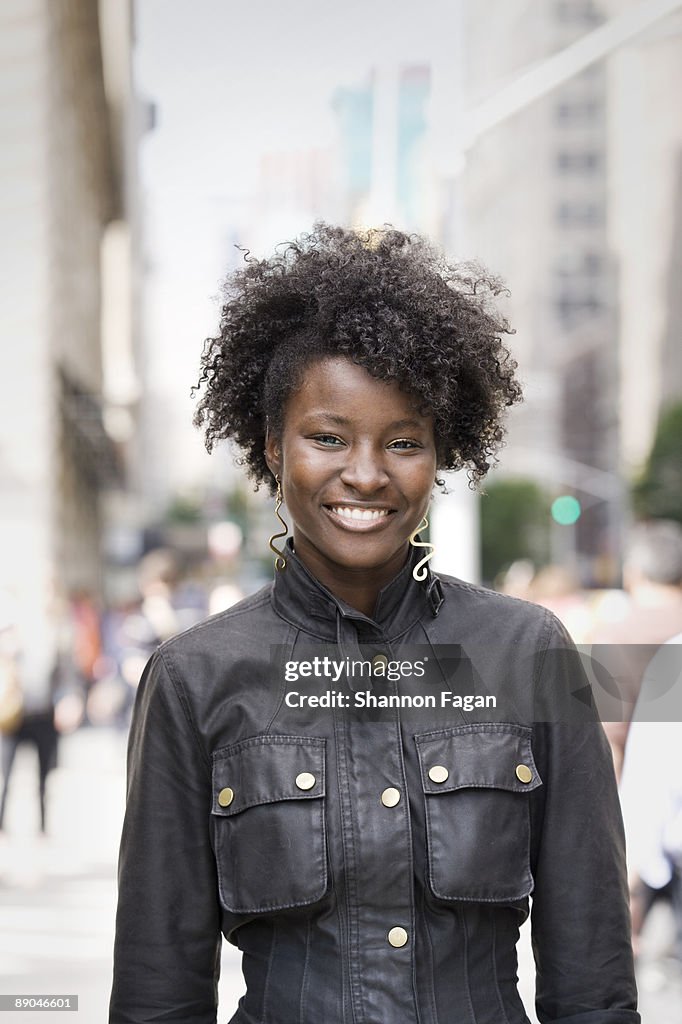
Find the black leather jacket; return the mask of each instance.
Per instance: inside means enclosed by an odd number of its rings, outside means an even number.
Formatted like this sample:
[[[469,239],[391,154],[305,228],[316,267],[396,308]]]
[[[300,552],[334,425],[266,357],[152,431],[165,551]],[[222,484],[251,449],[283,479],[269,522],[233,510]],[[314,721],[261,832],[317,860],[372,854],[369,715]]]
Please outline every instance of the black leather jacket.
[[[417,584],[410,573],[416,555],[380,594],[373,620],[337,599],[313,578],[290,548],[287,569],[259,593],[163,644],[149,661],[138,690],[128,750],[128,799],[119,859],[119,897],[110,1024],[215,1022],[221,934],[242,950],[247,990],[230,1024],[518,1024],[528,1021],[516,989],[516,942],[532,896],[533,945],[537,971],[537,1013],[544,1024],[638,1024],[631,952],[622,827],[610,750],[583,694],[584,677],[567,634],[550,612],[443,575]],[[355,692],[387,696],[451,693],[497,696],[497,709],[441,707],[356,708]],[[291,665],[326,655],[344,664],[373,662],[374,675],[291,679]],[[290,707],[292,693],[344,694],[349,707]],[[425,665],[423,677],[386,678],[386,659]]]

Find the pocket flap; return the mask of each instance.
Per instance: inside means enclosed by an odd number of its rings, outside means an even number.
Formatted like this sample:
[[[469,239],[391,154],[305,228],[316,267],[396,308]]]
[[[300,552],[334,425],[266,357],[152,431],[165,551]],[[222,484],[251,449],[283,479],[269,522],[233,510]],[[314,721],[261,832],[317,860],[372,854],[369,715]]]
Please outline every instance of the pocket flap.
[[[416,735],[415,740],[419,756],[421,775],[424,792],[430,794],[449,792],[464,788],[496,788],[522,793],[534,789],[543,784],[532,755],[530,727],[504,723],[477,723]]]
[[[248,738],[236,744],[218,749],[212,753],[213,813],[222,816],[232,816],[249,807],[285,800],[319,798],[325,794],[325,738],[267,735]]]

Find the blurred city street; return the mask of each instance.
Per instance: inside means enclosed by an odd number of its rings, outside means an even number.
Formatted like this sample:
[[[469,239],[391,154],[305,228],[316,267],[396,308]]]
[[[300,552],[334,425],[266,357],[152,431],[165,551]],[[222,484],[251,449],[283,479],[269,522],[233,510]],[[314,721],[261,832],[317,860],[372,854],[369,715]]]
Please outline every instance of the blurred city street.
[[[301,530],[285,479],[258,478],[262,448],[285,427],[289,385],[303,392],[285,361],[311,340],[343,353],[384,349],[400,322],[407,341],[383,376],[429,407],[440,362],[414,355],[427,337],[399,286],[389,300],[361,299],[360,274],[344,303],[362,325],[347,333],[316,298],[309,325],[298,291],[268,331],[262,310],[240,342],[240,282],[274,281],[319,224],[353,229],[368,254],[382,249],[386,225],[425,238],[443,256],[447,287],[466,295],[484,281],[495,326],[495,373],[477,375],[503,379],[514,368],[525,399],[506,402],[504,423],[469,437],[480,396],[466,409],[464,360],[478,330],[443,327],[444,349],[459,353],[446,390],[456,398],[468,431],[454,444],[443,435],[455,416],[435,416],[433,439],[440,461],[421,547],[434,549],[430,569],[549,609],[582,649],[596,652],[589,669],[617,711],[611,720],[600,705],[618,776],[633,893],[682,890],[682,740],[646,730],[652,720],[682,727],[681,679],[653,653],[682,642],[682,126],[674,98],[682,89],[682,0],[429,0],[418,9],[406,0],[351,0],[324,8],[312,0],[231,4],[203,0],[5,0],[0,6],[3,237],[13,239],[2,298],[0,445],[0,995],[77,995],[84,1024],[106,1022],[112,981],[118,851],[125,807],[126,729],[144,666],[160,644],[270,583],[276,522]],[[634,904],[642,1024],[682,1024],[682,972],[669,905]],[[224,941],[217,1021],[228,1024],[244,989],[239,952]],[[519,943],[519,989],[533,1024],[534,967],[528,922]],[[608,879],[577,864],[569,892],[588,900]],[[329,447],[340,473],[363,445],[337,443]],[[0,1023],[44,1021],[43,1012],[0,1009]],[[380,442],[375,466],[392,464],[394,447]],[[380,486],[366,499],[391,514]],[[473,455],[472,441],[486,441],[488,462]],[[375,314],[383,303],[392,311],[389,331]],[[433,389],[414,385],[427,369],[434,374]],[[585,830],[599,818],[585,800]],[[325,265],[330,284],[345,261]],[[492,452],[505,436],[499,467]]]
[[[48,782],[48,836],[38,839],[35,752],[23,746],[18,753],[7,811],[7,833],[0,841],[0,994],[79,995],[78,1020],[85,1024],[102,1024],[108,1017],[116,896],[116,864],[125,797],[125,733],[107,729],[83,729],[64,738],[59,753],[59,765]],[[221,975],[219,1020],[228,1021],[244,988],[237,954],[225,941]],[[3,1023],[45,1021],[42,1011],[9,1011],[2,1014]],[[61,1019],[73,1019],[66,1012],[52,1011]]]
[[[107,987],[112,941],[112,924],[115,911],[115,844],[124,798],[120,764],[124,735],[106,731],[82,730],[65,738],[59,752],[59,765],[48,782],[48,835],[38,838],[35,753],[25,746],[18,751],[7,810],[7,829],[0,848],[0,869],[2,994],[78,994],[80,1018],[85,1021],[106,1020]],[[42,1012],[7,1012],[9,1020],[43,1020]]]
[[[64,738],[59,753],[59,765],[48,782],[48,836],[39,839],[34,751],[23,746],[19,751],[8,806],[7,833],[0,842],[0,994],[79,995],[79,1021],[90,1024],[107,1021],[116,899],[116,863],[125,796],[125,733],[119,730],[84,728]],[[647,925],[643,955],[638,979],[643,1024],[679,1024],[682,1019],[682,970],[664,955],[671,938],[670,921],[664,908],[655,908]],[[219,998],[218,1022],[227,1024],[244,989],[238,952],[224,942]],[[519,948],[521,993],[533,1024],[533,971],[528,928],[524,928]],[[9,1011],[3,1014],[3,1024],[36,1024],[46,1019],[41,1011]],[[67,1021],[66,1012],[51,1011]]]

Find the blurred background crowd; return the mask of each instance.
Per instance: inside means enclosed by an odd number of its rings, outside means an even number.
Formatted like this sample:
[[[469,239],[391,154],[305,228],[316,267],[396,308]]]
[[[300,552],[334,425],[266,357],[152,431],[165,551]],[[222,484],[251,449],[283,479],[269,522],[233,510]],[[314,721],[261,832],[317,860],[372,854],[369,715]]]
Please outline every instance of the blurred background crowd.
[[[510,286],[502,305],[517,333],[511,340],[526,398],[510,415],[507,447],[480,495],[456,475],[436,498],[431,525],[435,568],[549,606],[582,644],[660,645],[682,634],[682,124],[675,98],[682,94],[682,3],[671,0],[455,0],[347,0],[342,4],[160,0],[5,0],[0,7],[3,263],[0,429],[0,718],[3,782],[0,822],[0,897],[21,910],[15,887],[28,847],[11,846],[14,831],[60,835],[51,807],[69,778],[98,778],[107,742],[118,788],[108,826],[115,847],[122,808],[125,736],[142,666],[159,642],[271,580],[272,503],[253,489],[227,447],[208,458],[191,423],[201,344],[218,326],[221,279],[250,252],[262,256],[319,220],[364,226],[387,223],[428,235],[453,258],[481,260]],[[678,864],[645,880],[633,865],[637,942],[650,904],[662,901],[682,919],[682,797],[668,785],[681,766],[670,758],[657,769],[651,745],[635,745],[659,791],[659,818],[678,815]],[[682,995],[680,954],[671,925],[640,981],[646,991]],[[628,733],[645,667],[631,668],[623,723],[609,732],[624,787],[642,774],[627,765]],[[641,800],[624,794],[632,832],[664,827],[642,816]],[[17,985],[28,970],[13,939],[9,976]],[[30,884],[49,887],[49,857]],[[665,1024],[672,996],[645,1023]],[[681,749],[672,734],[655,749]],[[112,886],[115,849],[103,869]],[[97,793],[88,796],[88,813],[97,813]]]

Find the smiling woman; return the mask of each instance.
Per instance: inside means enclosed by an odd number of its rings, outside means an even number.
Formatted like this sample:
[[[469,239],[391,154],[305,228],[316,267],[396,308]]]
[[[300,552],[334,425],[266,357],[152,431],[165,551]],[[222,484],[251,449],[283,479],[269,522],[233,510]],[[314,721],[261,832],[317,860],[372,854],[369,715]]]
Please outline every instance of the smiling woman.
[[[473,265],[452,267],[423,240],[391,229],[361,233],[322,225],[268,260],[252,260],[229,280],[218,333],[204,349],[196,423],[205,427],[208,449],[221,437],[237,440],[250,475],[284,503],[292,532],[275,564],[274,582],[253,596],[159,646],[139,684],[129,742],[127,806],[119,862],[119,895],[110,1024],[174,1021],[192,1024],[215,1022],[221,935],[241,949],[247,989],[230,1024],[419,1024],[528,1022],[516,985],[516,946],[521,922],[531,912],[539,1020],[556,1024],[637,1024],[621,821],[611,755],[601,726],[584,700],[586,678],[567,633],[549,611],[429,570],[419,535],[440,470],[467,469],[473,483],[484,477],[503,439],[502,412],[521,397],[513,362],[500,337],[511,329],[491,304],[500,282]]]
[[[377,381],[363,368],[346,359],[323,358],[311,363],[301,384],[287,402],[284,428],[279,439],[270,433],[266,443],[267,462],[274,475],[281,477],[282,490],[293,522],[293,544],[297,554],[323,585],[371,617],[379,590],[395,576],[405,562],[408,538],[425,514],[436,474],[436,451],[432,416],[422,416],[396,382]]]

